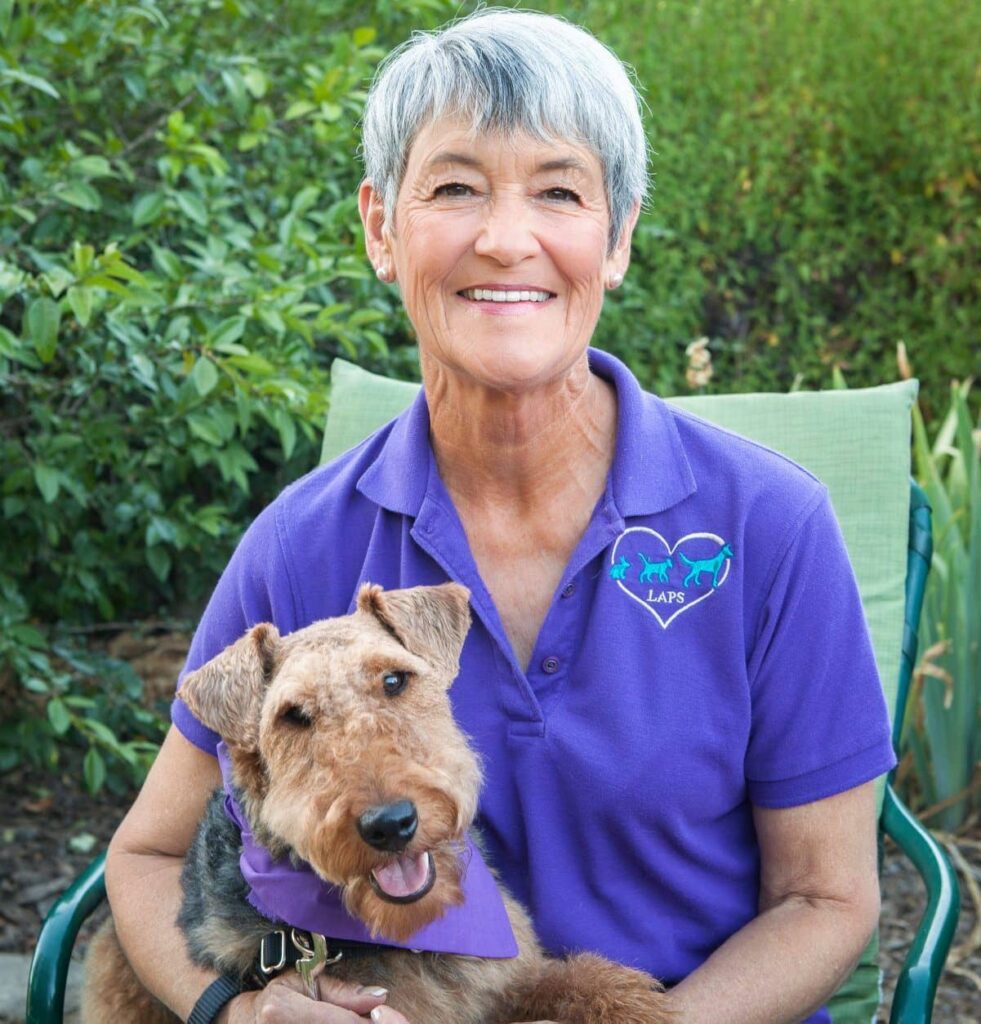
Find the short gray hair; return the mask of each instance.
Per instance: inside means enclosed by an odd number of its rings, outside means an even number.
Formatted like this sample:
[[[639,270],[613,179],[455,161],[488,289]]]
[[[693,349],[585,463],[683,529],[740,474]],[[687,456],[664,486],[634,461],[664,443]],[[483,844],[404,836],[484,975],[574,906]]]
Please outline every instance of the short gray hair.
[[[497,131],[509,135],[522,130],[544,141],[563,138],[585,145],[600,159],[610,217],[610,249],[614,247],[634,206],[645,202],[648,190],[647,145],[640,114],[642,103],[626,65],[590,33],[556,16],[490,7],[432,32],[416,32],[387,56],[378,69],[368,97],[362,123],[362,150],[366,174],[382,197],[387,218],[391,219],[412,143],[422,126],[445,115],[460,115],[470,119],[475,132]]]

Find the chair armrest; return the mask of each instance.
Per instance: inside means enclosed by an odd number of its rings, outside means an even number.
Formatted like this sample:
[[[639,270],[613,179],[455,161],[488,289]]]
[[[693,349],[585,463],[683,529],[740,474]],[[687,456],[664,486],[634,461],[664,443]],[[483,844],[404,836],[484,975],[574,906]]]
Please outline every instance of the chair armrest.
[[[897,796],[891,786],[887,786],[882,813],[882,822],[886,833],[891,836],[916,867],[927,888],[927,905],[898,978],[890,1018],[890,1024],[927,1024],[931,1020],[933,1004],[938,983],[954,934],[960,910],[959,889],[955,873],[940,845],[919,822]]]
[[[30,968],[25,1024],[62,1024],[67,977],[73,947],[81,926],[85,920],[106,897],[104,869],[106,854],[104,852],[93,860],[51,908],[43,924]]]

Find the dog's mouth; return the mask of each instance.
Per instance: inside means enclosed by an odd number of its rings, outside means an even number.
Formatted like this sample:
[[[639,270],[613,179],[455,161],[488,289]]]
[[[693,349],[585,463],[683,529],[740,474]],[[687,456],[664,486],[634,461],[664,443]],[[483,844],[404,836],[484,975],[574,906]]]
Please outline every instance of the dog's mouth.
[[[392,903],[403,904],[416,902],[428,893],[434,886],[436,879],[435,861],[429,851],[418,853],[405,853],[371,870],[369,880],[374,891],[381,899]]]

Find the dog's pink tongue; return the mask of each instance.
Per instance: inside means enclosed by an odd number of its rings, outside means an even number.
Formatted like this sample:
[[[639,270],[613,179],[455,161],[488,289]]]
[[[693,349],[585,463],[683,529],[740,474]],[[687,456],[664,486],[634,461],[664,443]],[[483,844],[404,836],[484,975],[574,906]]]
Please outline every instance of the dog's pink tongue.
[[[417,854],[404,854],[385,865],[373,869],[372,873],[379,886],[387,895],[398,898],[411,896],[423,889],[429,880],[429,856],[424,852]]]

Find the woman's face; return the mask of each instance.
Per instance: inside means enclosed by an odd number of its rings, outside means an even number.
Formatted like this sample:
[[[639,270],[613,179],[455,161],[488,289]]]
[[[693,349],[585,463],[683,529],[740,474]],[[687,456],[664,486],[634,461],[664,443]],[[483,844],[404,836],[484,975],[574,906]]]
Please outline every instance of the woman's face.
[[[476,136],[461,122],[441,120],[421,130],[412,146],[392,223],[385,223],[381,199],[366,181],[359,194],[371,262],[393,270],[425,360],[434,360],[444,369],[491,388],[513,391],[530,389],[561,377],[580,359],[590,341],[602,306],[604,287],[626,270],[635,212],[616,250],[608,256],[609,217],[600,162],[590,150],[566,141],[542,142],[523,133],[507,140],[498,135]]]

